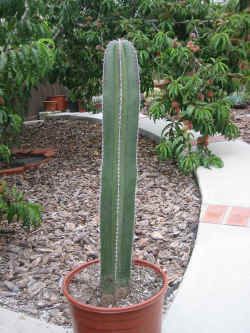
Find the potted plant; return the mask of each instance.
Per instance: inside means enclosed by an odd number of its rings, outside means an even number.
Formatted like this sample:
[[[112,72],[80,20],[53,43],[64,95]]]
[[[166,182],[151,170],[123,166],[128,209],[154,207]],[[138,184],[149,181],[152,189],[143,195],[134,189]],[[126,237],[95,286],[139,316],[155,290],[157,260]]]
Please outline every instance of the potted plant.
[[[93,270],[98,270],[99,260],[90,261],[77,267],[66,276],[63,283],[63,291],[70,305],[73,321],[74,333],[126,332],[131,333],[160,333],[163,300],[167,287],[167,278],[165,273],[155,265],[142,260],[132,260],[133,237],[135,217],[135,199],[137,168],[136,158],[139,110],[140,106],[139,70],[136,52],[132,44],[125,40],[109,42],[104,58],[103,93],[103,146],[102,181],[100,205],[101,256],[100,265],[100,277],[97,283],[100,291],[99,301],[96,305],[83,303],[73,291],[72,287],[79,279],[82,273],[87,279],[87,289],[91,288],[89,280],[93,281]],[[158,285],[156,289],[145,298],[137,295],[139,299],[124,306],[119,305],[122,300],[130,299],[135,290],[146,290],[143,284],[147,281],[143,278],[146,271],[151,277],[149,283],[151,287]],[[132,285],[132,280],[139,285],[131,291]]]

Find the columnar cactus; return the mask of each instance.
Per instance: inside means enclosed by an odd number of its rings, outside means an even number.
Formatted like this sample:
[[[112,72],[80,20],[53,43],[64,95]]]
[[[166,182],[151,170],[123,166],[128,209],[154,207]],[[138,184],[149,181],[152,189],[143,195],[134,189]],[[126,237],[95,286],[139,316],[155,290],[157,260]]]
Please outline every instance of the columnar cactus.
[[[140,104],[140,94],[139,73],[137,57],[136,51],[131,43],[125,40],[111,41],[106,50],[104,58],[103,91],[103,150],[102,173],[101,206],[100,218],[101,222],[101,283],[103,294],[113,294],[120,289],[127,288],[130,280],[132,249],[135,219],[135,196],[137,172],[137,160],[136,156],[137,146],[138,120]]]

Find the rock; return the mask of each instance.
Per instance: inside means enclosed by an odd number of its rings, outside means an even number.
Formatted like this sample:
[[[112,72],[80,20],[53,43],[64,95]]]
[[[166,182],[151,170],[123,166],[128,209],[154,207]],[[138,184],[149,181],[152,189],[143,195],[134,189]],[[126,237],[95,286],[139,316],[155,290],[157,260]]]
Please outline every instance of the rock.
[[[73,231],[75,228],[75,224],[73,223],[67,223],[65,226],[65,231]]]
[[[149,241],[147,238],[143,238],[139,239],[137,243],[139,248],[141,249],[148,245]]]
[[[41,263],[42,259],[41,257],[37,257],[36,259],[31,262],[31,265],[32,267],[36,267],[37,266]]]
[[[19,288],[22,289],[27,287],[29,280],[27,277],[25,280],[25,278],[17,282]]]
[[[39,294],[42,289],[45,288],[45,284],[41,282],[39,282],[31,284],[28,288],[28,291],[31,296],[31,297],[35,297],[38,293]]]
[[[156,240],[160,240],[164,238],[163,237],[161,233],[157,231],[156,231],[152,233],[151,236],[152,238]]]
[[[16,285],[10,281],[4,281],[4,285],[6,286],[8,290],[12,292],[17,293],[19,290],[18,286]]]

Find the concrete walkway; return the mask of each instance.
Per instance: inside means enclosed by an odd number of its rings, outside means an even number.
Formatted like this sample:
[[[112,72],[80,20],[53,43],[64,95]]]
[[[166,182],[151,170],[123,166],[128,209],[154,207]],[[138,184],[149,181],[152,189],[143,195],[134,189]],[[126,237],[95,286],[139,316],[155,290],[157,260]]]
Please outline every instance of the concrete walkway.
[[[68,330],[58,326],[50,325],[42,321],[29,317],[29,316],[4,309],[0,309],[0,332],[3,333],[72,333],[72,329]]]
[[[250,165],[250,145],[238,140],[231,142],[221,142],[221,137],[218,142],[209,144],[212,151],[222,158],[225,165],[223,169],[210,169],[198,168],[197,176],[202,196],[202,204],[198,234],[192,256],[183,280],[173,304],[163,319],[163,333],[250,333],[250,227]],[[6,310],[0,310],[0,333],[69,333],[69,330],[52,326],[37,320]],[[158,142],[162,130],[167,122],[161,121],[154,122],[141,114],[139,124],[141,132]],[[62,118],[87,119],[101,122],[102,114],[95,115],[86,113],[66,113],[52,116]]]

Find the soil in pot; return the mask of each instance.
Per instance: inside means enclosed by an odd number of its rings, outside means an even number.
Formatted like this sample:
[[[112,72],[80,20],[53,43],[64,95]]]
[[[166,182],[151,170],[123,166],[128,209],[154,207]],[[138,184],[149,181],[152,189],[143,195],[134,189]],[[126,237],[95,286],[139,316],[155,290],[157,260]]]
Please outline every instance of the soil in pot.
[[[110,303],[108,302],[103,303],[102,295],[100,287],[100,265],[97,263],[90,266],[76,274],[69,287],[70,294],[79,302],[90,305],[100,307],[104,306],[109,308],[116,307],[125,307],[141,303],[147,300],[159,292],[163,284],[162,277],[150,268],[136,265],[132,265],[131,276],[131,280],[127,297],[121,297],[117,296],[114,302]]]

